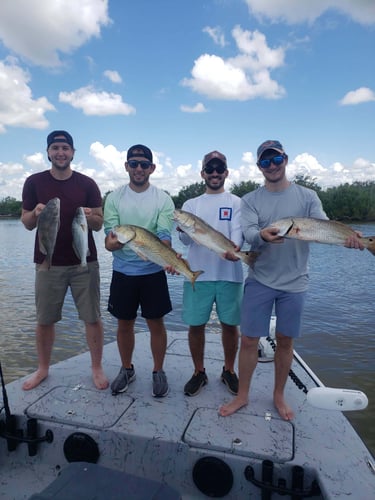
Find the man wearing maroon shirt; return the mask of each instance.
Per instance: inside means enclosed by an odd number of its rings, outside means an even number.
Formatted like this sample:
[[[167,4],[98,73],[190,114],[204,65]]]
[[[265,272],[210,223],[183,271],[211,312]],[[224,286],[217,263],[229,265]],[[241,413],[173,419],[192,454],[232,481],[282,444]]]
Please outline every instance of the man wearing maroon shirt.
[[[82,174],[72,170],[71,165],[75,151],[72,136],[66,131],[58,130],[50,133],[47,138],[47,154],[52,167],[48,170],[34,174],[26,179],[22,195],[22,214],[21,219],[26,229],[31,230],[37,227],[38,219],[49,199],[60,198],[60,222],[50,268],[46,271],[43,265],[45,256],[39,247],[38,232],[35,239],[34,260],[36,265],[35,294],[37,319],[36,339],[39,367],[23,384],[23,390],[33,389],[47,377],[55,335],[55,323],[61,319],[61,312],[68,288],[70,288],[80,319],[84,321],[87,341],[91,356],[93,382],[98,389],[108,388],[108,381],[101,367],[103,344],[103,329],[100,312],[100,279],[96,248],[92,233],[101,229],[103,223],[102,200],[99,189],[94,180]],[[72,222],[78,207],[83,207],[87,220],[89,253],[87,257],[87,266],[81,266],[73,247]]]

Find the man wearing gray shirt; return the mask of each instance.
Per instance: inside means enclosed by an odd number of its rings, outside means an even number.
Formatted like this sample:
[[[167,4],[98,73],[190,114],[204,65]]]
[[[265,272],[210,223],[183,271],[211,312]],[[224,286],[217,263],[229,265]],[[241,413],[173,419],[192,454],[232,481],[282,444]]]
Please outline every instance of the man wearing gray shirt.
[[[228,404],[222,406],[219,410],[220,415],[228,416],[248,404],[248,396],[252,375],[258,360],[258,345],[259,337],[268,336],[271,315],[275,307],[276,321],[275,381],[273,397],[274,404],[283,420],[292,420],[295,414],[284,399],[284,390],[293,358],[293,339],[300,335],[301,320],[308,282],[308,269],[309,243],[280,237],[276,228],[271,226],[272,222],[285,217],[305,217],[327,219],[320,200],[315,191],[291,182],[286,178],[286,168],[289,158],[278,140],[268,140],[261,144],[257,151],[257,164],[265,179],[265,185],[245,195],[241,201],[241,225],[245,240],[251,245],[251,250],[259,253],[254,265],[249,268],[249,273],[245,283],[241,314],[241,343],[239,355],[239,388],[237,396]],[[359,240],[354,237],[345,242],[347,247],[361,248]]]

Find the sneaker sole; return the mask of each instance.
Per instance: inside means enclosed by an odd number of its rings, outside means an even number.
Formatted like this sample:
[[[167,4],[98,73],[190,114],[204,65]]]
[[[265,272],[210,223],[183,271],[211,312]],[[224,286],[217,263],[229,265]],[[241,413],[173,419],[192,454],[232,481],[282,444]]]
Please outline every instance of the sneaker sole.
[[[135,373],[132,377],[128,378],[128,383],[123,389],[119,390],[112,390],[112,388],[111,387],[112,395],[115,396],[119,394],[123,393],[127,391],[129,387],[129,384],[135,380],[136,379],[136,375]]]
[[[156,394],[153,392],[152,391],[152,396],[156,398],[162,398],[168,395],[169,391],[169,386],[167,390],[164,394]]]

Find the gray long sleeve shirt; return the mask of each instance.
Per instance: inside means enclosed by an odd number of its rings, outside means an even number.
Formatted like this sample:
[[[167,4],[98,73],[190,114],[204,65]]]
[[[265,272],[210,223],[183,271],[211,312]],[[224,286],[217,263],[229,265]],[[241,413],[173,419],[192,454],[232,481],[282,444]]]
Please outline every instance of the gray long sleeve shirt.
[[[245,240],[251,245],[251,250],[260,253],[253,268],[249,267],[248,277],[256,280],[265,285],[274,289],[291,292],[297,292],[306,291],[308,284],[308,266],[309,242],[285,239],[283,243],[278,244],[265,242],[260,235],[260,230],[271,225],[274,221],[287,217],[311,217],[323,219],[327,219],[320,200],[315,191],[291,182],[288,188],[280,192],[270,192],[264,186],[243,196],[241,200],[241,225]]]

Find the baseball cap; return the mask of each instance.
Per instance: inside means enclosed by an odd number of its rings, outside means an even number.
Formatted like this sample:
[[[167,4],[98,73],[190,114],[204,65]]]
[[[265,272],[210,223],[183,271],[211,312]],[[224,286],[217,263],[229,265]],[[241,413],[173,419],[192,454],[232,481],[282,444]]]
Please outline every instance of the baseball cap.
[[[151,150],[147,147],[141,144],[137,144],[130,147],[127,152],[127,160],[128,160],[134,157],[143,157],[147,159],[152,162],[153,162],[153,156]]]
[[[285,152],[280,142],[276,140],[267,140],[260,145],[257,150],[257,158],[258,162],[264,152],[268,150],[274,150],[280,153],[284,154]]]
[[[56,130],[52,132],[47,136],[47,149],[52,143],[57,142],[63,142],[69,144],[74,150],[73,140],[72,136],[67,132],[63,130]]]
[[[210,161],[214,160],[218,160],[225,165],[226,168],[227,166],[227,161],[225,155],[221,153],[218,151],[213,151],[211,152],[206,154],[203,159],[202,164],[202,168],[204,168]]]

